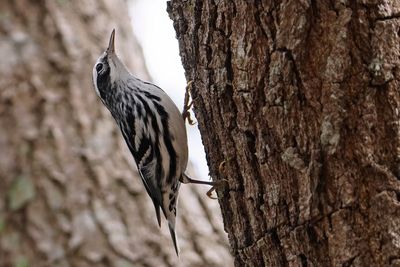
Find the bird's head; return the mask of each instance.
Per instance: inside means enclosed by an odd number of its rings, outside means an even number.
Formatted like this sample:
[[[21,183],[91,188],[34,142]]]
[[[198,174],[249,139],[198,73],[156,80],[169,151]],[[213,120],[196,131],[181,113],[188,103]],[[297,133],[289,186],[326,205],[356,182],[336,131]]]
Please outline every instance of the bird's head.
[[[113,29],[110,37],[109,44],[107,48],[103,54],[98,58],[93,68],[93,79],[94,87],[98,96],[103,100],[108,92],[109,90],[113,90],[115,86],[114,85],[119,82],[124,82],[125,79],[129,78],[130,74],[126,68],[117,55],[115,49],[115,29]]]

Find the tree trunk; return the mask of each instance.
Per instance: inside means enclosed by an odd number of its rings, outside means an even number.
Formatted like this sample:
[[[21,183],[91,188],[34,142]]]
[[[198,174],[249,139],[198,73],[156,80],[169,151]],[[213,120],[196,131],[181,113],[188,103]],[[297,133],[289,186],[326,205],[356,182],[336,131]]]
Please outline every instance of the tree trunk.
[[[212,0],[198,1],[171,0],[167,9],[174,22],[187,79],[193,81],[192,95],[212,177],[217,180],[228,179],[229,189],[219,192],[224,223],[237,266],[400,266],[400,90],[400,2],[396,0],[312,1],[301,0],[277,1]]]
[[[173,266],[178,262],[166,224],[159,231],[153,206],[136,171],[134,161],[110,115],[97,98],[91,80],[93,64],[107,45],[110,32],[115,27],[117,31],[116,43],[118,52],[129,67],[139,78],[148,78],[140,48],[133,36],[125,1],[113,1],[44,0],[38,1],[16,0],[0,2],[0,188],[0,266],[159,266]],[[217,203],[209,202],[201,190],[183,186],[182,190],[177,229],[181,250],[180,263],[189,266],[224,266],[231,261],[219,216],[215,211]]]

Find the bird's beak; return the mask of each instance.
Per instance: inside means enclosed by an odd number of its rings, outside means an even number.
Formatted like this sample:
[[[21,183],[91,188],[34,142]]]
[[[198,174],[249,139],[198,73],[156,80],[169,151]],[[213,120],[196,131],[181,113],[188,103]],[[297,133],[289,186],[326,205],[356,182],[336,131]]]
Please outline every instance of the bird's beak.
[[[109,44],[109,45],[107,49],[107,53],[110,53],[111,54],[115,52],[114,39],[115,41],[115,29],[113,29],[113,30],[110,37]]]

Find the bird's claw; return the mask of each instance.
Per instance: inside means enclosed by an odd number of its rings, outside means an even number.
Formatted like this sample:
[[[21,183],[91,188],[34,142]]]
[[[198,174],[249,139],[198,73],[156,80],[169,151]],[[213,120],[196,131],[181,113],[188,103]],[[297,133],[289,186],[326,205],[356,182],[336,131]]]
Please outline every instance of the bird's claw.
[[[209,198],[214,200],[219,199],[220,199],[224,196],[223,195],[215,197],[211,194],[218,189],[224,191],[227,185],[228,185],[228,181],[226,179],[222,179],[222,180],[215,181],[213,186],[206,192],[208,193],[206,193]]]
[[[223,160],[219,165],[218,169],[219,173],[224,173],[226,160]]]
[[[190,126],[191,125],[195,125],[195,122],[192,120],[190,112],[187,110],[183,112],[182,115],[185,122],[186,118]]]
[[[186,88],[187,91],[190,87],[191,89],[191,86],[193,82],[193,80],[191,80],[187,83]]]
[[[182,116],[185,122],[187,118],[189,125],[194,125],[195,123],[192,119],[189,111],[191,108],[193,104],[193,101],[190,101],[191,90],[191,86],[193,82],[192,80],[187,83],[185,90],[184,107],[183,106]]]

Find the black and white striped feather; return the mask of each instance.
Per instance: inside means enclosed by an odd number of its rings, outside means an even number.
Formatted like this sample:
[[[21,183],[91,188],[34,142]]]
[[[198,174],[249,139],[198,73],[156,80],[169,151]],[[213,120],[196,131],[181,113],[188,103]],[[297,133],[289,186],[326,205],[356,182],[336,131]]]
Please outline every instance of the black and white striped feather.
[[[188,158],[187,137],[183,118],[177,107],[164,91],[151,83],[145,82],[131,75],[127,69],[115,53],[114,44],[114,30],[108,48],[98,59],[93,69],[93,83],[98,96],[111,113],[117,123],[137,165],[138,170],[147,192],[152,199],[156,212],[158,223],[161,227],[160,207],[167,220],[177,255],[179,253],[175,231],[176,208],[180,181],[183,177],[186,169]]]

